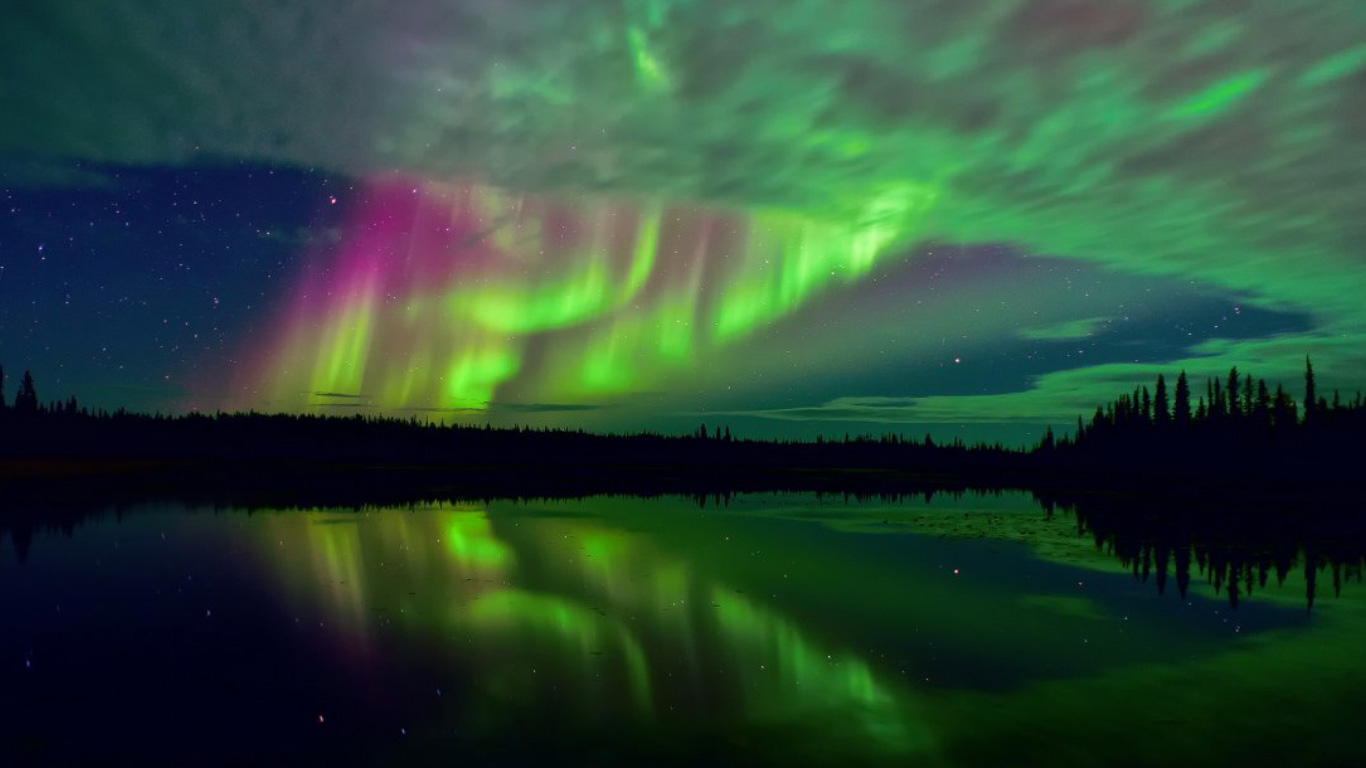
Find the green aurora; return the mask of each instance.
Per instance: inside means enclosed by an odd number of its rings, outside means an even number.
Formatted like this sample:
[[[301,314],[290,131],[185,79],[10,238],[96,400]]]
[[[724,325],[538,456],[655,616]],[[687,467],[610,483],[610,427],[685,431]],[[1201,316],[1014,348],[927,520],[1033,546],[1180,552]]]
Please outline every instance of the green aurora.
[[[321,4],[140,3],[89,10],[73,2],[22,3],[0,32],[0,111],[13,116],[0,139],[12,186],[88,184],[100,165],[179,166],[245,160],[327,170],[357,178],[341,247],[303,248],[309,274],[273,298],[282,319],[244,339],[249,364],[232,372],[233,391],[190,391],[188,400],[291,410],[354,406],[447,412],[452,418],[625,428],[696,418],[880,425],[1063,424],[1139,381],[1183,368],[1198,378],[1238,367],[1289,384],[1312,354],[1329,388],[1366,382],[1366,129],[1366,12],[1358,1],[974,0],[970,2],[618,0],[570,3],[511,0],[385,4],[357,1]],[[809,387],[894,356],[926,369],[1008,343],[1106,339],[1104,316],[1076,298],[1029,323],[925,310],[893,336],[853,340],[822,315],[931,251],[994,244],[1080,264],[1114,280],[1145,279],[1160,292],[1179,285],[1247,308],[1306,317],[1305,327],[1247,336],[1208,334],[1176,352],[1054,364],[1004,391],[989,378],[948,388],[910,379]],[[397,177],[438,199],[465,189],[497,239],[532,228],[531,238],[489,246],[468,233],[418,243],[418,219],[398,220],[387,239],[366,239],[394,210],[376,201]],[[1038,286],[999,281],[991,297],[1015,302]],[[883,328],[887,315],[855,308],[854,324]],[[507,228],[495,209],[511,200],[524,207]],[[605,223],[613,214],[634,221],[624,236]]]

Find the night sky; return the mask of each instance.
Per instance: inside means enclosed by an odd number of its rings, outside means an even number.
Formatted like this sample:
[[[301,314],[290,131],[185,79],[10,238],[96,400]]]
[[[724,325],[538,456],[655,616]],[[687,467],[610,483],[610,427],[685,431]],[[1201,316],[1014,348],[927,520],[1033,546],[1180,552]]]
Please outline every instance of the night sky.
[[[1225,374],[1231,365],[1298,390],[1306,354],[1327,390],[1366,387],[1366,4],[1356,0],[475,0],[242,2],[10,0],[0,11],[0,360],[11,377],[31,368],[43,399],[75,395],[88,405],[165,411],[237,409],[413,415],[460,422],[678,431],[724,422],[745,436],[899,432],[1022,442],[1162,373]]]

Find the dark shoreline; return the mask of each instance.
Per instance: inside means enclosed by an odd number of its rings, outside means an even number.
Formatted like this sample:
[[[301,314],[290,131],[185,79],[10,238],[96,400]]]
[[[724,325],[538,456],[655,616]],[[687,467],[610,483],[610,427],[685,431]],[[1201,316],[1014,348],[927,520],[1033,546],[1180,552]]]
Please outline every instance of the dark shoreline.
[[[441,464],[266,460],[252,461],[59,458],[11,459],[0,459],[0,506],[62,501],[125,501],[167,499],[259,506],[364,506],[435,498],[469,500],[482,499],[578,498],[601,495],[721,497],[752,493],[811,493],[859,498],[932,496],[941,493],[1021,491],[1031,493],[1045,505],[1078,499],[1119,500],[1138,504],[1265,505],[1305,502],[1345,504],[1359,497],[1360,482],[1325,483],[1321,478],[1250,477],[1144,471],[1131,474],[1035,467],[925,471],[875,467],[682,465],[563,463],[465,465],[457,467]],[[1362,517],[1344,505],[1339,511],[1351,517]]]

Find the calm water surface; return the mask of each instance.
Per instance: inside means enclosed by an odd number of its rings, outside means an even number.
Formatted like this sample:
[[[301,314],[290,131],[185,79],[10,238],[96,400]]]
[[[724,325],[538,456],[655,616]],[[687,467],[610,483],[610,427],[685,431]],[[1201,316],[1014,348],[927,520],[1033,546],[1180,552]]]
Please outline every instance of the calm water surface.
[[[0,765],[399,764],[438,765],[1157,765],[1179,758],[1199,764],[1359,765],[1366,761],[1358,724],[1366,693],[1366,614],[1352,567],[1307,586],[1301,553],[1245,563],[1236,608],[1210,575],[1220,554],[1196,550],[1185,596],[1176,587],[1186,555],[1176,552],[1122,559],[1083,535],[1070,513],[1047,515],[1029,496],[1009,495],[860,505],[799,496],[741,496],[722,509],[684,499],[603,498],[562,502],[463,504],[384,510],[232,511],[151,505],[93,517],[69,531],[49,531],[0,549]]]

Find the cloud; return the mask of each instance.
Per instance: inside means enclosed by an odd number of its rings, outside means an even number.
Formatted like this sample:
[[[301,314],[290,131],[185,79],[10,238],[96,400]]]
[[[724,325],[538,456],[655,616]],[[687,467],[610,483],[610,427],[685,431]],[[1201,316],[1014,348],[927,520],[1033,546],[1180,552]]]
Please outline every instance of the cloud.
[[[989,395],[939,395],[919,397],[841,397],[814,406],[725,412],[721,414],[794,421],[848,421],[893,424],[932,423],[961,424],[1073,424],[1078,416],[1089,419],[1095,408],[1140,385],[1154,386],[1157,374],[1166,376],[1170,388],[1178,374],[1184,371],[1193,382],[1226,377],[1231,367],[1266,380],[1273,390],[1279,384],[1298,397],[1301,392],[1306,354],[1317,360],[1315,370],[1321,393],[1341,389],[1345,395],[1353,395],[1363,384],[1353,373],[1366,367],[1366,349],[1356,337],[1327,338],[1308,343],[1300,334],[1287,334],[1265,339],[1209,341],[1195,346],[1192,357],[1163,363],[1114,363],[1052,372],[1036,377],[1027,390]]]
[[[840,3],[757,0],[717,12],[712,3],[680,0],[566,7],[527,0],[495,0],[391,7],[359,0],[273,4],[116,3],[93,12],[72,0],[51,0],[8,19],[0,59],[10,86],[0,91],[0,112],[10,115],[0,155],[160,165],[206,158],[250,158],[365,174],[401,168],[429,176],[466,176],[521,189],[571,188],[799,210],[901,230],[905,240],[1015,241],[1045,252],[1099,260],[1126,269],[1190,276],[1267,302],[1345,312],[1339,277],[1362,270],[1353,246],[1366,236],[1366,48],[1366,19],[1351,3],[1251,3],[1232,21],[1219,0],[1164,5],[1103,0],[975,0],[936,4],[865,0]],[[930,210],[896,202],[907,181],[935,192]]]
[[[117,182],[101,169],[85,167],[81,164],[64,160],[44,158],[40,159],[0,154],[0,188],[17,189],[35,188],[44,189],[70,187],[93,189],[110,189],[117,187]]]
[[[545,403],[489,402],[489,411],[504,411],[514,413],[542,413],[598,411],[610,406],[602,404],[562,403]]]
[[[1086,338],[1093,336],[1111,322],[1114,318],[1104,317],[1093,317],[1084,319],[1068,320],[1053,324],[1021,329],[1017,334],[1020,338],[1028,340],[1051,341],[1057,341]]]
[[[1053,421],[1047,414],[1003,408],[984,408],[980,406],[1013,397],[1009,395],[994,396],[937,396],[918,398],[903,398],[864,396],[841,397],[813,406],[716,412],[721,416],[745,416],[788,421],[835,422],[859,422],[889,424],[959,423],[963,424],[1000,423],[1044,424]],[[960,403],[976,404],[960,407]]]
[[[298,227],[290,231],[283,231],[279,229],[272,229],[264,230],[258,235],[260,239],[273,242],[277,242],[292,246],[307,247],[333,245],[341,242],[343,234],[341,229],[333,227]]]

